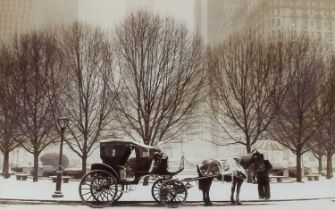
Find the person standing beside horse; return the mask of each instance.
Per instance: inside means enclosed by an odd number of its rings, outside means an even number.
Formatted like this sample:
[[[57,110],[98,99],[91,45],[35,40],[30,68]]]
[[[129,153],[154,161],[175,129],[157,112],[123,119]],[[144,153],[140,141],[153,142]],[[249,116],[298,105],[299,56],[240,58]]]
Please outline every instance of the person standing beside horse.
[[[270,179],[269,177],[270,171],[272,168],[272,166],[269,160],[264,160],[264,162],[265,170],[260,171],[256,174],[258,186],[258,190],[259,198],[262,199],[266,199],[266,200],[270,199],[271,196],[270,191]]]

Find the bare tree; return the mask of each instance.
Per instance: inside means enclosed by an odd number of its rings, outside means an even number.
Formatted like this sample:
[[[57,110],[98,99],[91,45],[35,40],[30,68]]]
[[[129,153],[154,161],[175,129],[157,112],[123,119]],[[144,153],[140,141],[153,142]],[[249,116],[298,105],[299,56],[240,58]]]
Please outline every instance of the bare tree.
[[[190,122],[194,117],[195,111],[201,100],[204,83],[205,80],[202,62],[203,49],[199,40],[193,38],[184,25],[179,24],[172,18],[164,18],[156,16],[144,11],[139,11],[128,16],[121,24],[116,27],[115,34],[115,49],[116,63],[120,71],[119,80],[120,91],[117,92],[118,112],[117,117],[124,131],[133,138],[141,138],[146,145],[154,145],[159,142],[166,141],[177,135],[180,131],[188,128]]]
[[[61,112],[70,119],[69,133],[71,138],[66,141],[69,146],[82,160],[82,173],[86,174],[87,160],[93,147],[100,137],[108,127],[108,123],[110,123],[113,106],[114,95],[112,89],[113,76],[112,73],[112,54],[111,45],[102,30],[98,28],[93,28],[86,24],[78,22],[62,29],[60,38],[63,57],[64,59],[64,70],[66,76],[63,101],[62,105]]]
[[[323,161],[322,163],[323,158],[326,154],[325,143],[325,135],[324,135],[320,132],[323,132],[323,126],[321,126],[320,129],[320,131],[317,131],[316,134],[311,141],[310,145],[309,146],[313,155],[318,161],[318,170],[319,174],[321,174],[323,169]]]
[[[281,104],[285,96],[285,84],[282,59],[280,59],[282,46],[280,42],[270,37],[267,38],[255,33],[250,32],[245,35],[233,35],[225,42],[217,46],[211,47],[208,54],[208,69],[210,89],[210,103],[213,113],[214,119],[229,136],[231,141],[225,144],[231,143],[244,145],[246,148],[246,152],[251,153],[251,147],[264,133],[276,115]]]
[[[12,70],[15,69],[15,63],[9,47],[7,46],[3,46],[0,50],[0,108],[0,151],[3,153],[4,157],[2,173],[5,178],[9,178],[9,154],[13,149],[17,147],[19,143],[18,139],[19,117],[17,106],[18,102],[18,97],[19,93],[17,88],[15,79],[12,73]]]
[[[302,177],[301,170],[301,159],[302,155],[311,149],[312,140],[320,126],[320,124],[326,116],[326,112],[322,109],[321,99],[325,89],[324,64],[322,50],[318,42],[314,41],[303,35],[295,36],[294,35],[285,38],[283,41],[284,48],[283,52],[283,59],[287,65],[287,72],[289,72],[287,79],[290,83],[288,87],[288,93],[278,115],[275,119],[271,131],[273,137],[296,155],[297,181],[300,182]],[[316,115],[316,109],[318,109]]]
[[[325,132],[322,132],[323,136],[322,147],[327,159],[327,165],[326,176],[329,180],[333,175],[333,168],[332,159],[333,155],[335,152],[335,135],[334,131],[335,125],[335,70],[335,57],[334,55],[330,57],[329,62],[327,66],[327,79],[325,95],[326,95],[325,100],[324,107],[327,111],[327,116],[324,121],[324,122],[321,129]]]
[[[19,92],[20,132],[21,146],[34,156],[33,181],[38,181],[38,177],[39,155],[47,146],[53,142],[58,135],[55,128],[55,116],[57,101],[58,97],[54,88],[55,77],[60,74],[58,72],[61,68],[60,56],[55,37],[51,34],[52,30],[47,31],[34,31],[28,34],[22,35],[14,40],[12,44],[16,65],[14,70],[16,77],[16,82]]]

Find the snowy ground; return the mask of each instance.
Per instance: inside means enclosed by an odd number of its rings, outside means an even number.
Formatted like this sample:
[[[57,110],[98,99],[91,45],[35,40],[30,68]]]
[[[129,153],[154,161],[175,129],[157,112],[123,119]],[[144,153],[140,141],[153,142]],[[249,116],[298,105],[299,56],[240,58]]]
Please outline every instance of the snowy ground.
[[[295,201],[279,202],[257,203],[245,203],[240,206],[231,206],[227,204],[216,204],[210,207],[198,206],[182,206],[177,209],[184,210],[220,210],[247,210],[297,210],[301,209],[306,210],[335,210],[335,202],[331,200],[318,200],[316,201]],[[77,205],[16,205],[0,205],[0,209],[7,210],[46,210],[44,209],[53,210],[91,210],[93,209],[87,206]],[[136,206],[138,207],[130,206],[132,207],[126,206],[128,207],[120,207],[102,208],[105,209],[109,209],[132,210],[137,210],[145,208],[152,209],[158,209],[167,210],[170,208],[162,207],[150,207]]]
[[[335,179],[327,180],[323,177],[318,181],[308,181],[306,180],[302,183],[297,183],[293,181],[280,183],[274,182],[271,183],[271,200],[277,200],[274,202],[249,202],[247,201],[258,200],[257,189],[257,184],[243,183],[240,197],[244,205],[240,206],[230,206],[229,203],[217,203],[209,209],[217,209],[223,207],[228,210],[234,208],[234,210],[245,209],[255,209],[259,210],[272,209],[311,209],[334,210],[335,208]],[[56,200],[51,196],[55,190],[55,183],[48,179],[42,179],[38,182],[33,183],[31,178],[26,181],[17,181],[13,175],[11,179],[6,179],[0,178],[0,199]],[[79,209],[83,210],[92,208],[82,206],[42,205],[10,205],[0,204],[0,209],[10,210],[31,209],[36,209],[36,210],[48,208],[49,210],[64,209],[75,210]],[[134,191],[124,194],[120,201],[153,201],[151,194],[151,186],[146,186],[138,185]],[[213,183],[211,191],[211,199],[214,201],[228,201],[230,193],[230,183],[223,183],[218,181]],[[76,201],[80,200],[78,190],[79,180],[70,180],[70,183],[62,183],[62,191],[65,197],[57,200],[63,200]],[[188,193],[187,201],[202,201],[202,194],[198,189],[196,181],[191,183],[195,186],[189,190]],[[206,207],[200,205],[196,206],[185,205],[181,209],[190,209],[199,210]],[[310,201],[308,200],[300,201],[281,201],[279,200],[302,199],[310,199],[313,198],[323,198],[319,200]],[[120,206],[116,208],[125,209],[138,209],[138,207],[127,207]],[[147,208],[155,209],[152,206]],[[161,209],[163,207],[156,207]]]
[[[321,177],[320,181],[304,181],[304,183],[288,182],[279,183],[275,182],[271,182],[271,200],[277,200],[302,199],[317,198],[335,198],[335,179],[327,180],[323,177]],[[17,181],[13,175],[10,179],[6,179],[0,178],[0,199],[19,199],[54,200],[51,196],[55,190],[55,183],[48,179],[42,179],[34,183],[31,178],[26,181]],[[147,186],[137,185],[135,190],[124,194],[120,201],[153,201],[151,194],[151,185]],[[214,201],[228,201],[230,194],[230,183],[224,183],[217,181],[212,185],[211,194],[211,199]],[[79,184],[79,180],[70,180],[71,182],[62,184],[62,191],[65,197],[57,200],[65,200],[76,201],[80,200],[78,190]],[[243,201],[258,200],[257,189],[257,184],[245,183],[242,186],[240,198]],[[190,182],[195,186],[189,190],[188,193],[187,201],[202,201],[202,194],[198,189],[196,182]]]

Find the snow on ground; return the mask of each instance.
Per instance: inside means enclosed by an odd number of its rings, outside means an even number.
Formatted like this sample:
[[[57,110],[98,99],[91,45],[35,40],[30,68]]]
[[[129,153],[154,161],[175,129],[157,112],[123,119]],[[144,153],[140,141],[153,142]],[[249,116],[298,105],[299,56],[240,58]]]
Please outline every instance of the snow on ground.
[[[320,181],[305,181],[304,183],[290,182],[284,182],[280,183],[274,182],[271,183],[271,199],[274,200],[299,199],[308,198],[335,198],[335,179],[328,180],[323,177],[321,177]],[[33,183],[31,178],[26,181],[17,181],[14,175],[9,179],[0,178],[0,199],[28,199],[49,200],[53,200],[52,195],[55,190],[55,184],[49,179],[41,179],[37,182]],[[136,190],[124,194],[120,201],[153,201],[151,194],[151,185],[147,186],[142,186],[141,184],[136,186]],[[210,196],[213,201],[225,201],[229,200],[230,194],[230,183],[217,181],[213,183]],[[64,198],[58,198],[58,200],[80,200],[78,191],[79,185],[79,180],[70,180],[70,183],[62,183],[62,191],[64,195]],[[243,183],[240,198],[242,200],[258,200],[257,185],[249,183]],[[202,194],[198,189],[196,181],[190,183],[195,186],[188,190],[188,194],[187,201],[202,201]]]
[[[335,210],[335,202],[330,200],[315,200],[313,201],[289,201],[285,202],[251,203],[247,203],[247,202],[240,206],[232,206],[228,204],[214,204],[214,206],[209,207],[199,206],[183,206],[176,209],[184,210],[220,210],[224,209],[225,210],[284,210],[282,209],[291,210],[296,210],[300,209],[309,210]],[[0,205],[0,209],[7,210],[46,210],[44,209],[53,210],[92,210],[92,208],[87,206],[77,205],[48,205],[42,204],[44,205]],[[153,207],[133,206],[129,206],[125,207],[117,206],[119,207],[103,208],[104,209],[108,209],[131,210],[136,210],[145,208],[150,209],[158,209],[167,210],[172,208],[160,207]]]

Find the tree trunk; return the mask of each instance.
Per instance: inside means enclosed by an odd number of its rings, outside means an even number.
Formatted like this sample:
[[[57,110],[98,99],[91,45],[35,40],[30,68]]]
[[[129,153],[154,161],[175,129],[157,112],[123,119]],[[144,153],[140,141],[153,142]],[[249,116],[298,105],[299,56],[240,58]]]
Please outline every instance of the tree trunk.
[[[32,176],[33,174],[33,182],[37,182],[38,180],[38,175],[39,159],[39,154],[40,153],[36,152],[34,154],[34,161],[33,172]]]
[[[246,144],[247,142],[246,147],[246,149],[248,154],[251,153],[251,149],[250,140],[249,136],[246,135]],[[253,174],[248,170],[247,171],[247,181],[248,183],[252,183],[253,181],[252,176],[253,178]]]
[[[246,146],[247,153],[251,153],[251,146],[252,145],[248,144]]]
[[[9,172],[9,152],[7,151],[5,151],[3,155],[4,155],[3,166],[3,168],[2,173],[4,178],[6,178],[6,179],[10,177]]]
[[[87,164],[87,154],[85,153],[83,153],[82,158],[82,168],[81,177],[85,175],[86,174]]]
[[[332,159],[333,153],[329,151],[327,151],[327,173],[326,178],[328,179],[332,178],[333,174]]]
[[[319,155],[318,158],[318,168],[319,174],[322,174],[322,166],[323,168],[322,161],[323,155]]]
[[[297,169],[296,180],[298,182],[302,182],[302,173],[301,160],[301,156],[302,156],[300,151],[297,151],[296,158],[296,165]]]
[[[246,144],[246,149],[248,154],[251,153],[251,149],[250,136],[246,133],[245,132]]]

